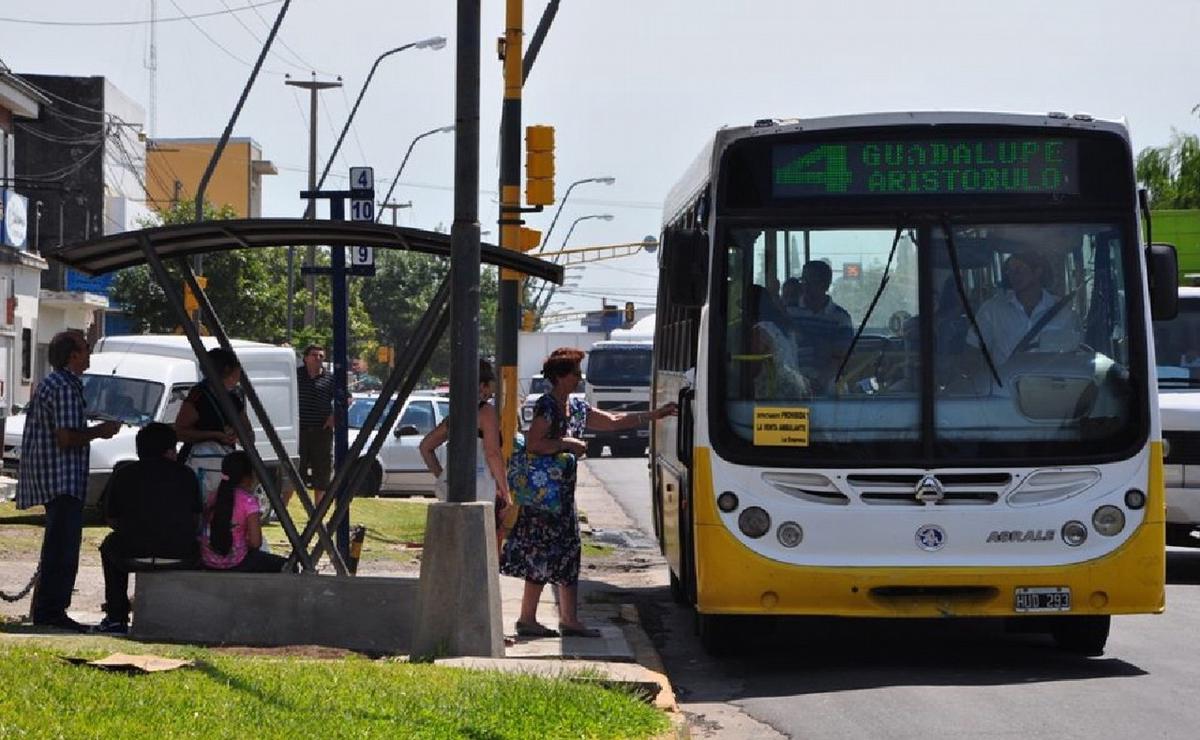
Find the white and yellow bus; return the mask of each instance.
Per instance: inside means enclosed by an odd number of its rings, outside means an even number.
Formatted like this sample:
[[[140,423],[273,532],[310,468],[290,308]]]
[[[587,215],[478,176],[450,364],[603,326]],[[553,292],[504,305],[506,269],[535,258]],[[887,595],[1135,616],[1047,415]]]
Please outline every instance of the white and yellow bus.
[[[1124,124],[1085,116],[975,113],[893,113],[758,123],[719,131],[666,199],[655,339],[654,404],[680,400],[680,417],[656,422],[652,436],[652,489],[657,532],[677,600],[695,605],[702,642],[714,650],[727,640],[733,615],[833,615],[865,617],[1024,617],[1023,626],[1051,632],[1063,648],[1094,655],[1104,650],[1112,614],[1157,613],[1164,609],[1164,505],[1162,459],[1150,321],[1175,311],[1175,253],[1169,245],[1142,246],[1131,144]]]

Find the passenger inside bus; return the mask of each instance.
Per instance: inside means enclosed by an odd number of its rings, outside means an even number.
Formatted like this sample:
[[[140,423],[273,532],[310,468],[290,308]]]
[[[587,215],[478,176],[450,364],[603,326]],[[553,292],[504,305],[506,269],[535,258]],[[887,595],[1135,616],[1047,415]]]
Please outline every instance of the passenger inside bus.
[[[1040,253],[1030,251],[1009,255],[1004,265],[1005,289],[985,301],[976,314],[976,322],[987,350],[996,366],[1003,364],[1018,350],[1036,346],[1042,351],[1067,351],[1075,349],[1083,339],[1079,317],[1069,305],[1069,299],[1056,296],[1046,289],[1052,277],[1052,270],[1046,258]],[[980,347],[980,335],[972,331],[967,334],[967,342],[974,347]]]
[[[828,262],[813,259],[804,265],[798,285],[798,301],[793,305],[785,305],[785,310],[792,321],[792,329],[796,344],[799,364],[802,372],[810,378],[818,389],[826,389],[832,382],[853,337],[853,322],[849,312],[832,300],[828,293],[832,280],[832,271]]]

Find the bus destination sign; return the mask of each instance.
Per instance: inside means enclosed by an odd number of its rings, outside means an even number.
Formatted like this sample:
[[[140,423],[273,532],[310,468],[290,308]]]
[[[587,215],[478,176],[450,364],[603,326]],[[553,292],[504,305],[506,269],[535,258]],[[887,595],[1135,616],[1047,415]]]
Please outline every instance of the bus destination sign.
[[[856,141],[778,145],[772,151],[772,181],[774,198],[791,198],[815,196],[1040,194],[1045,195],[1079,195],[1079,142],[1070,139],[997,137],[979,138]]]

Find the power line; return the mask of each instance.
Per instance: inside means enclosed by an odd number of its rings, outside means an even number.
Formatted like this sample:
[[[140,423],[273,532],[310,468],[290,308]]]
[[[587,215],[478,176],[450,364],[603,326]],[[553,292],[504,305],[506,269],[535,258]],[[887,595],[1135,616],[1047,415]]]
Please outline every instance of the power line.
[[[357,125],[352,120],[350,130],[353,135],[363,163],[368,161],[365,151],[360,138]],[[345,87],[343,86],[338,89],[341,91],[345,107],[346,107],[348,118],[351,114],[351,107]]]
[[[263,46],[263,39],[258,36],[238,15],[234,14],[232,17],[254,40],[259,46]],[[307,70],[307,68],[290,60],[285,58],[273,49],[270,52],[274,57],[283,63],[298,69]],[[224,0],[220,0],[221,4],[231,13],[234,13],[234,9]]]
[[[171,4],[183,15],[182,17],[188,20],[194,28],[198,31],[211,43],[222,51],[231,58],[245,66],[254,67],[254,63],[243,59],[216,40],[213,36],[203,29],[203,27],[196,23],[193,16],[188,16],[175,0],[170,0]],[[262,70],[267,73],[281,76],[285,74],[277,70],[264,69]]]
[[[336,76],[334,73],[318,69],[295,51],[295,50],[288,46],[281,36],[277,35],[276,40],[280,46],[291,54],[302,64],[304,69],[307,69],[329,77]],[[253,11],[263,25],[269,29],[271,24],[257,9],[256,5],[247,5]]]
[[[91,27],[89,26],[135,26],[195,19],[230,14],[235,14],[245,10],[279,3],[283,0],[265,0],[245,7],[233,8],[222,11],[212,11],[188,16],[177,4],[176,7],[182,15],[173,17],[161,18],[152,21],[146,19],[111,21],[60,21],[7,17],[0,17],[0,22],[4,22],[29,25]]]

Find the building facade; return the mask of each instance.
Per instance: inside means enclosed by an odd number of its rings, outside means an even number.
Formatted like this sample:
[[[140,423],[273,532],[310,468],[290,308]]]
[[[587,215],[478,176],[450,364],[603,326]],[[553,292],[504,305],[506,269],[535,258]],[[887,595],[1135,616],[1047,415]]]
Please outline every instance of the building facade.
[[[42,203],[42,217],[38,240],[41,251],[49,254],[62,245],[138,228],[152,217],[145,205],[144,185],[146,149],[142,129],[146,115],[142,107],[102,76],[82,77],[31,74],[20,75],[49,99],[36,119],[17,126],[16,173]],[[109,312],[109,296],[113,275],[91,277],[52,262],[43,276],[38,335],[39,358],[55,333],[64,329],[80,329],[93,338],[105,332],[105,324],[120,316]]]
[[[155,210],[166,210],[175,202],[194,202],[199,183],[218,142],[216,138],[155,138],[147,149],[147,204]],[[251,138],[233,137],[228,142],[206,188],[205,199],[218,208],[228,205],[233,208],[239,218],[256,218],[261,216],[262,176],[278,174],[273,162],[263,159],[261,147]]]
[[[49,265],[37,252],[42,204],[26,186],[30,184],[19,178],[15,167],[18,127],[38,118],[42,107],[50,101],[34,87],[0,64],[0,417],[7,416],[28,403],[38,370],[36,337],[39,325],[39,300],[41,275]]]

